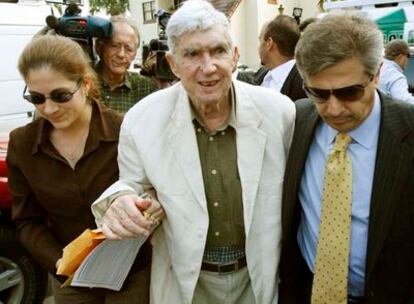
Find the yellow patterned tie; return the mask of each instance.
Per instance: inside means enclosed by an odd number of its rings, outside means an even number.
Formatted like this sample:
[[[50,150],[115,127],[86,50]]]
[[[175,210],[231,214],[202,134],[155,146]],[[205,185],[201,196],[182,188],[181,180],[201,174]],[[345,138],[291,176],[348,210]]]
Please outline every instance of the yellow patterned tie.
[[[312,304],[347,304],[348,271],[350,246],[351,212],[352,200],[352,168],[350,159],[346,149],[351,141],[351,137],[346,134],[339,133],[336,137],[335,146],[329,155],[326,163],[322,206],[315,265],[315,271],[312,289]]]

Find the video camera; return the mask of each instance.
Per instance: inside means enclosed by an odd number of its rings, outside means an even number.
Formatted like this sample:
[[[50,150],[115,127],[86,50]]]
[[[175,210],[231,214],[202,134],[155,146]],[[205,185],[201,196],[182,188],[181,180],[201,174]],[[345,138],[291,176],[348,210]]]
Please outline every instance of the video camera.
[[[47,16],[46,23],[49,28],[54,30],[57,34],[71,38],[81,44],[85,48],[86,48],[93,63],[94,61],[93,38],[96,37],[103,38],[112,36],[112,26],[111,22],[105,19],[94,16],[80,16],[81,10],[77,1],[63,0],[61,1],[45,1],[48,3],[62,4],[67,5],[64,14],[59,19],[53,15]]]
[[[158,39],[152,39],[149,44],[143,45],[143,49],[142,54],[143,65],[140,73],[144,76],[153,77],[161,81],[172,81],[177,79],[171,70],[169,65],[165,57],[165,54],[168,50],[167,37],[165,31],[168,22],[171,14],[163,10],[159,10],[156,15],[158,21],[159,29]]]

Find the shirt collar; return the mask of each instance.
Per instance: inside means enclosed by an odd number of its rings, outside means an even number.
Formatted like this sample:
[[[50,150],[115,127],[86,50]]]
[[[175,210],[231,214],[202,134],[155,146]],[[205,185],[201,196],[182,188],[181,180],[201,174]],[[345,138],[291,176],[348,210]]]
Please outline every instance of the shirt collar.
[[[230,114],[228,118],[223,124],[223,125],[219,127],[217,131],[221,131],[226,129],[229,125],[230,126],[235,129],[236,129],[236,100],[235,91],[232,83],[230,90],[231,107]],[[201,126],[205,127],[198,113],[195,109],[191,101],[189,101],[191,106],[191,117],[192,121],[196,120]]]
[[[39,117],[33,122],[34,130],[34,140],[32,150],[32,154],[34,154],[38,152],[39,148],[40,145],[45,143],[48,140],[50,131],[51,131],[52,127],[51,123],[50,123],[45,119],[41,117]]]
[[[269,74],[275,82],[284,82],[291,70],[295,63],[295,60],[293,59],[290,60],[276,67],[269,71]]]
[[[375,90],[374,105],[368,117],[356,128],[347,133],[356,142],[366,149],[369,150],[375,147],[377,137],[379,130],[381,114],[381,106],[379,94]],[[335,138],[338,133],[339,132],[324,122],[326,126],[327,130],[327,139],[328,145],[333,145]]]
[[[101,82],[102,86],[106,88],[110,88],[110,87],[104,80],[101,76],[103,72],[103,65],[101,61],[100,61],[96,64],[95,68],[96,72],[97,72]],[[114,89],[124,86],[131,90],[132,89],[131,72],[127,71],[126,70],[124,81],[118,86]]]
[[[117,141],[119,136],[119,129],[113,127],[113,124],[102,115],[102,112],[109,110],[97,102],[92,102],[92,114],[87,144],[89,141],[93,145],[99,141],[106,141],[108,142]],[[34,140],[32,148],[32,154],[39,152],[39,147],[49,142],[49,134],[53,127],[51,123],[44,118],[40,117],[34,123]],[[85,147],[85,151],[88,149]]]

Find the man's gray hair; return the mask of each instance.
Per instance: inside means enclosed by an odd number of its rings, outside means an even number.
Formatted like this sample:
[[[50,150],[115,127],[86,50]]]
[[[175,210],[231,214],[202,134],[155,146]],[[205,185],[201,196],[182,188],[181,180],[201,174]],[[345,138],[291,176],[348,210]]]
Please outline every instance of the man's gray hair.
[[[111,16],[111,22],[112,24],[121,23],[125,23],[129,25],[133,30],[137,39],[137,46],[136,46],[138,49],[140,42],[140,36],[138,27],[137,23],[133,20],[129,18],[122,15]]]
[[[112,16],[110,20],[112,24],[113,25],[117,23],[125,23],[129,25],[133,30],[137,39],[136,49],[138,49],[138,48],[140,44],[140,36],[138,27],[137,23],[133,20],[129,18],[122,15],[115,15],[117,16]],[[111,37],[107,38],[97,38],[96,43],[97,45],[101,46],[107,42]]]
[[[337,12],[329,14],[323,18],[309,25],[297,44],[295,52],[295,56],[297,67],[305,81],[311,76],[323,71],[345,60],[353,58],[359,58],[367,74],[373,76],[377,73],[382,61],[383,47],[383,35],[374,22],[370,20],[363,14],[354,12]]]
[[[385,58],[389,60],[393,60],[398,56],[402,54],[403,55],[409,55],[410,53],[409,44],[405,41],[400,39],[396,39],[391,41],[386,45],[385,50]]]
[[[166,28],[166,32],[168,39],[168,44],[170,52],[173,54],[181,35],[197,31],[206,31],[218,24],[220,24],[224,27],[225,37],[232,52],[233,50],[233,42],[230,30],[230,24],[226,16],[222,13],[216,10],[209,2],[202,0],[187,0],[171,17]]]

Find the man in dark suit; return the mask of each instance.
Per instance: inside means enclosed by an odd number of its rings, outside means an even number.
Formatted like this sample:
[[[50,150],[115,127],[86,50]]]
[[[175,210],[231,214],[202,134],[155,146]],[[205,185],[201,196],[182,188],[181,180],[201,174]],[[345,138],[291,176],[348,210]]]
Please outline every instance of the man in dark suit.
[[[298,43],[295,54],[297,66],[304,78],[305,89],[309,98],[296,102],[297,113],[295,131],[288,160],[284,184],[282,215],[282,225],[283,229],[279,304],[327,303],[402,304],[414,303],[414,107],[391,99],[376,91],[382,59],[383,45],[382,34],[373,22],[360,15],[341,14],[329,15],[309,26]]]
[[[305,93],[302,87],[303,81],[296,67],[294,57],[294,49],[300,37],[300,32],[299,27],[294,18],[286,15],[280,15],[270,21],[264,24],[259,37],[259,54],[262,66],[254,75],[246,75],[243,73],[238,74],[238,79],[255,85],[259,85],[276,90],[289,97],[294,101],[298,99],[306,97]]]

